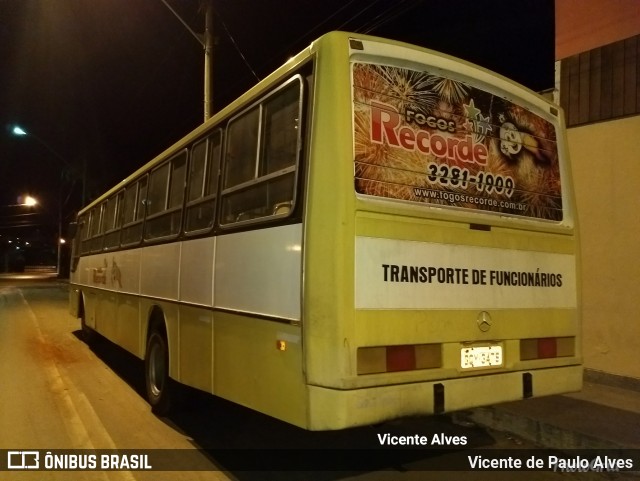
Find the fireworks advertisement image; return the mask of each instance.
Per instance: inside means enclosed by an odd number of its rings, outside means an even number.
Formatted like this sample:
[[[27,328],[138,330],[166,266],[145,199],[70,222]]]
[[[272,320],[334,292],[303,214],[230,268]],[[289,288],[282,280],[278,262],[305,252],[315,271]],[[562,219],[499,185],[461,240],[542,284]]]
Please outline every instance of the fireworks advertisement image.
[[[355,183],[356,193],[392,199],[560,222],[563,217],[559,160],[554,125],[522,106],[464,82],[444,77],[439,74],[391,66],[355,62],[352,67],[354,129]]]

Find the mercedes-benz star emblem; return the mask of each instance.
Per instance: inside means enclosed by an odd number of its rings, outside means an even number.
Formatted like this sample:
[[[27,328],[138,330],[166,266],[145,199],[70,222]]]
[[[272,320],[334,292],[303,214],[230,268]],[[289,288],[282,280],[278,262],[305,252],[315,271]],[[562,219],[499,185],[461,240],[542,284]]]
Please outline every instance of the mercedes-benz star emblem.
[[[489,313],[485,311],[481,311],[478,316],[476,321],[479,329],[483,332],[485,332],[489,331],[492,325],[492,321],[491,317]]]

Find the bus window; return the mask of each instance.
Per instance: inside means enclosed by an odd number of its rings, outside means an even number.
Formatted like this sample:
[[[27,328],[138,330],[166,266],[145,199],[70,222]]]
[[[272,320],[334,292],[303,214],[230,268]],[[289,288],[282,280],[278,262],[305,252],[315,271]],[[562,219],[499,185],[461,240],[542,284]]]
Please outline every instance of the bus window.
[[[80,251],[83,255],[90,251],[89,241],[90,237],[90,228],[91,216],[88,214],[78,218],[79,230],[77,235],[79,239],[80,245]]]
[[[189,178],[187,200],[190,203],[199,199],[203,196],[203,190],[206,164],[207,140],[205,139],[197,144],[192,148],[189,169]]]
[[[170,185],[168,200],[168,208],[170,209],[182,206],[184,198],[184,186],[186,174],[186,154],[183,154],[172,162]]]
[[[225,186],[233,186],[242,184],[253,179],[256,173],[256,161],[259,121],[259,107],[255,108],[229,123],[227,144],[226,161]]]
[[[221,131],[217,131],[210,139],[210,151],[209,155],[210,161],[208,164],[207,175],[205,182],[205,197],[213,195],[217,195],[218,185],[218,180],[220,168],[221,147],[222,147],[221,137],[222,137]]]
[[[90,238],[89,242],[90,244],[89,250],[93,252],[94,251],[98,251],[102,249],[103,236],[102,236],[104,228],[103,227],[103,220],[104,202],[98,206],[92,209],[90,216],[91,217]]]
[[[105,230],[104,249],[110,249],[118,247],[120,243],[120,237],[121,217],[120,213],[123,195],[124,195],[122,191],[117,194],[117,195],[110,198],[107,202],[105,213]]]
[[[295,77],[289,84],[277,91],[251,110],[230,122],[228,129],[227,148],[225,156],[226,166],[222,196],[222,225],[276,215],[284,215],[290,212],[293,201],[296,167],[299,147],[301,83],[299,77]]]
[[[166,202],[169,168],[168,163],[155,170],[150,174],[147,201],[147,217],[151,218],[155,215],[164,211],[166,207]]]
[[[299,121],[299,107],[300,93],[295,85],[283,91],[281,95],[276,96],[264,104],[264,128],[262,146],[263,150],[262,154],[261,175],[271,174],[295,165],[297,157]]]
[[[142,220],[144,217],[144,213],[147,185],[147,178],[145,177],[126,188],[123,199],[122,220],[123,227],[121,237],[121,241],[122,245],[130,245],[140,241],[142,234]]]
[[[191,153],[187,200],[187,207],[185,231],[190,232],[200,231],[211,228],[213,224],[215,209],[215,199],[217,192],[217,186],[221,145],[221,135],[219,130],[207,139],[195,145]]]
[[[187,151],[184,150],[169,162],[152,171],[150,175],[147,203],[147,219],[145,229],[145,239],[149,240],[178,234],[180,230],[182,205],[184,198],[184,191]]]

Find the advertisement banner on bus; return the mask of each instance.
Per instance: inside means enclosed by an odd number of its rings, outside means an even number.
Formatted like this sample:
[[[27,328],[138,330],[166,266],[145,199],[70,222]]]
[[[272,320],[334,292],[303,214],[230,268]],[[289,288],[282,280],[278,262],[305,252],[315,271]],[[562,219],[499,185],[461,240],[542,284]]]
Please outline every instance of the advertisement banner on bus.
[[[554,221],[563,219],[559,159],[554,125],[523,106],[464,82],[441,76],[441,74],[383,65],[354,63],[352,72],[354,125],[355,187],[359,194]]]

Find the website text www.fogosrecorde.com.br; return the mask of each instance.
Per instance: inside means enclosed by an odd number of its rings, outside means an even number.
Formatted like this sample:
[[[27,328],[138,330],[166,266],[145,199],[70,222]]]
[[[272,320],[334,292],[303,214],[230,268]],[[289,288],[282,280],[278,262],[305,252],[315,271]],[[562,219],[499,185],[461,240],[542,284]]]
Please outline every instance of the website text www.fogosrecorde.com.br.
[[[457,193],[445,191],[428,189],[426,188],[414,187],[414,196],[430,200],[443,200],[453,204],[459,203],[466,204],[470,204],[495,208],[501,208],[516,211],[524,212],[526,209],[526,204],[513,201],[500,200],[492,198],[480,197],[462,193]]]

